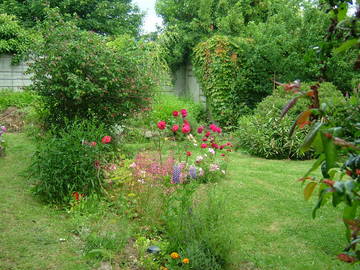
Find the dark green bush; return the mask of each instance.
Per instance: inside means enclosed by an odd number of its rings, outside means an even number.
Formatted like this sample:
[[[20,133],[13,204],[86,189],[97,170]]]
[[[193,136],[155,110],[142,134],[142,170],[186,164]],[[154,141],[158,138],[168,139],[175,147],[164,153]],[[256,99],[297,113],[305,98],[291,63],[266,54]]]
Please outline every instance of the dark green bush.
[[[253,115],[244,116],[239,119],[238,129],[236,133],[238,140],[237,146],[245,150],[249,153],[256,156],[272,159],[283,159],[287,158],[296,159],[303,159],[311,157],[312,153],[303,154],[298,151],[299,147],[302,143],[308,128],[301,129],[294,134],[292,138],[289,138],[289,131],[298,114],[302,112],[307,106],[307,100],[301,99],[289,112],[283,119],[280,119],[282,108],[294,97],[294,93],[285,91],[283,87],[276,88],[273,94],[265,98],[256,108]],[[340,103],[345,101],[341,93],[335,86],[330,83],[323,83],[319,89],[320,102],[330,103]],[[305,85],[301,88],[306,89],[310,86]]]
[[[88,119],[109,125],[117,123],[145,106],[151,93],[153,82],[142,73],[142,67],[137,65],[130,56],[121,54],[106,44],[105,38],[92,32],[83,31],[70,23],[57,22],[45,24],[44,41],[38,45],[33,55],[34,59],[29,72],[33,74],[33,88],[40,96],[48,113],[46,123],[62,126],[65,120]]]
[[[92,193],[101,193],[102,189],[102,184],[104,177],[102,168],[107,165],[106,160],[114,150],[114,141],[107,144],[102,143],[102,139],[105,135],[109,135],[103,125],[94,124],[90,122],[82,122],[76,121],[72,124],[69,124],[62,130],[57,129],[56,132],[50,132],[43,138],[39,141],[37,150],[34,156],[34,162],[30,168],[31,175],[35,182],[34,192],[39,195],[47,202],[64,203],[69,201],[73,192],[88,195]],[[90,145],[93,141],[97,145]]]

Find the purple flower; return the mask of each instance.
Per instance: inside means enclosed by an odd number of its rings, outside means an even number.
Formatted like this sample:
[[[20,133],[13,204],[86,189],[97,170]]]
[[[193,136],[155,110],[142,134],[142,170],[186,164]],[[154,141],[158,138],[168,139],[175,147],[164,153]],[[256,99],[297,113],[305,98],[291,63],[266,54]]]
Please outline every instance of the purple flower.
[[[1,126],[0,129],[4,132],[8,131],[7,130],[5,126]]]
[[[182,168],[178,165],[174,165],[173,167],[172,182],[177,184],[180,183],[181,169]]]
[[[196,168],[195,166],[190,166],[189,170],[189,174],[191,178],[195,179],[197,177],[197,173]]]

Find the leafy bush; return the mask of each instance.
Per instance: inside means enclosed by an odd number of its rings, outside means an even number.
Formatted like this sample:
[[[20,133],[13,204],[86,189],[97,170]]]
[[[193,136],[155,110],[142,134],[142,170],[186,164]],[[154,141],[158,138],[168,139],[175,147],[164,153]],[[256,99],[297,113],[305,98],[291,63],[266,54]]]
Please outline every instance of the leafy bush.
[[[281,112],[284,106],[294,95],[294,93],[285,91],[283,87],[276,88],[273,94],[265,98],[256,108],[253,115],[245,116],[239,119],[238,131],[236,133],[238,140],[237,147],[244,149],[253,155],[266,158],[282,159],[286,158],[297,159],[301,159],[308,158],[312,156],[311,152],[304,154],[298,151],[299,147],[302,143],[306,133],[307,128],[302,129],[291,138],[289,138],[290,129],[298,114],[301,113],[304,107],[309,105],[308,100],[300,100],[284,118],[280,120]],[[322,101],[332,103],[339,103],[344,101],[341,92],[334,86],[330,83],[323,83],[319,89],[319,94]],[[301,88],[308,89],[307,84]]]
[[[35,35],[26,30],[20,25],[15,16],[4,14],[0,14],[0,54],[12,54],[16,56],[12,59],[13,63],[19,62],[24,55],[24,54],[28,49],[35,38]]]
[[[31,176],[35,181],[34,192],[39,195],[47,202],[65,203],[69,201],[73,193],[88,195],[92,193],[101,193],[104,174],[102,169],[106,164],[106,158],[114,149],[111,141],[111,137],[104,137],[107,133],[103,125],[94,124],[89,122],[82,122],[76,121],[72,124],[68,124],[65,129],[54,132],[50,132],[39,142],[37,151],[34,156],[34,162],[30,168]]]
[[[44,37],[44,42],[38,45],[33,55],[33,62],[29,70],[33,75],[33,83],[32,87],[40,96],[48,113],[46,123],[62,126],[66,119],[73,120],[77,118],[82,119],[88,119],[109,125],[117,123],[145,106],[151,93],[153,84],[151,80],[142,74],[142,67],[137,65],[129,56],[123,56],[113,49],[106,45],[105,38],[92,32],[83,31],[70,23],[60,22],[45,24]]]
[[[180,109],[186,109],[189,113],[187,117],[190,122],[195,123],[203,121],[205,117],[204,114],[204,109],[202,104],[196,103],[190,99],[182,98],[176,96],[172,94],[162,93],[158,93],[154,98],[148,118],[151,123],[157,123],[160,119],[166,122],[170,122],[173,118],[172,113],[173,111],[177,111]]]
[[[0,91],[0,112],[12,106],[19,108],[23,108],[27,107],[31,105],[37,100],[38,96],[34,93],[29,91],[17,92],[10,90],[5,89]]]

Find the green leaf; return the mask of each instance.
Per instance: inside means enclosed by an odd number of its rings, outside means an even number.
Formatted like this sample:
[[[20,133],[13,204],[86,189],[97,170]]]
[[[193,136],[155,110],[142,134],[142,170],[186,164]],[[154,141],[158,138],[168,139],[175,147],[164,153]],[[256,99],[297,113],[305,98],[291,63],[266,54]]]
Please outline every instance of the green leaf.
[[[310,174],[312,172],[318,168],[322,163],[325,159],[325,154],[321,154],[312,166],[307,172],[304,176],[304,178],[308,177]]]
[[[333,51],[334,54],[338,54],[348,50],[349,49],[359,43],[360,43],[360,39],[358,39],[354,38],[354,39],[347,40],[346,42],[342,43],[342,45],[337,48],[336,47]]]
[[[327,137],[324,133],[321,133],[321,139],[323,143],[325,153],[327,168],[328,171],[332,168],[336,167],[336,161],[337,155],[336,146],[332,141],[332,139]]]
[[[310,198],[313,193],[314,190],[317,185],[317,183],[315,182],[311,182],[309,183],[308,183],[304,190],[304,199],[307,200]]]
[[[322,127],[323,123],[319,122],[315,124],[312,129],[307,135],[304,140],[303,144],[300,147],[300,151],[303,153],[309,150],[311,146],[315,139],[316,135],[317,135],[320,128]]]
[[[337,17],[338,21],[340,22],[345,19],[347,12],[348,8],[348,4],[347,3],[343,3],[339,5]]]
[[[335,192],[333,193],[332,202],[333,206],[335,207],[343,201],[343,195],[337,192]]]
[[[319,198],[314,208],[313,209],[312,214],[312,218],[315,218],[316,216],[316,211],[320,208],[324,201],[325,197],[328,193],[333,192],[333,189],[331,188],[328,188],[321,190],[319,196]]]
[[[353,206],[347,206],[344,208],[343,215],[343,219],[346,220],[352,220],[356,218],[356,214],[358,205],[358,202],[355,202],[351,205]]]

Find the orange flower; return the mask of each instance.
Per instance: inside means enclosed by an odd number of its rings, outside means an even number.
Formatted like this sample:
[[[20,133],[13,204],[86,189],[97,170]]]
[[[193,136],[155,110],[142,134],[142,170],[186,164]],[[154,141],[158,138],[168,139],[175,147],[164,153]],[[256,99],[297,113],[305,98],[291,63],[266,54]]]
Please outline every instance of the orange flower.
[[[171,258],[175,259],[179,259],[180,257],[180,255],[178,253],[174,252],[170,254]]]
[[[189,259],[188,258],[184,258],[182,262],[185,264],[189,264]]]

